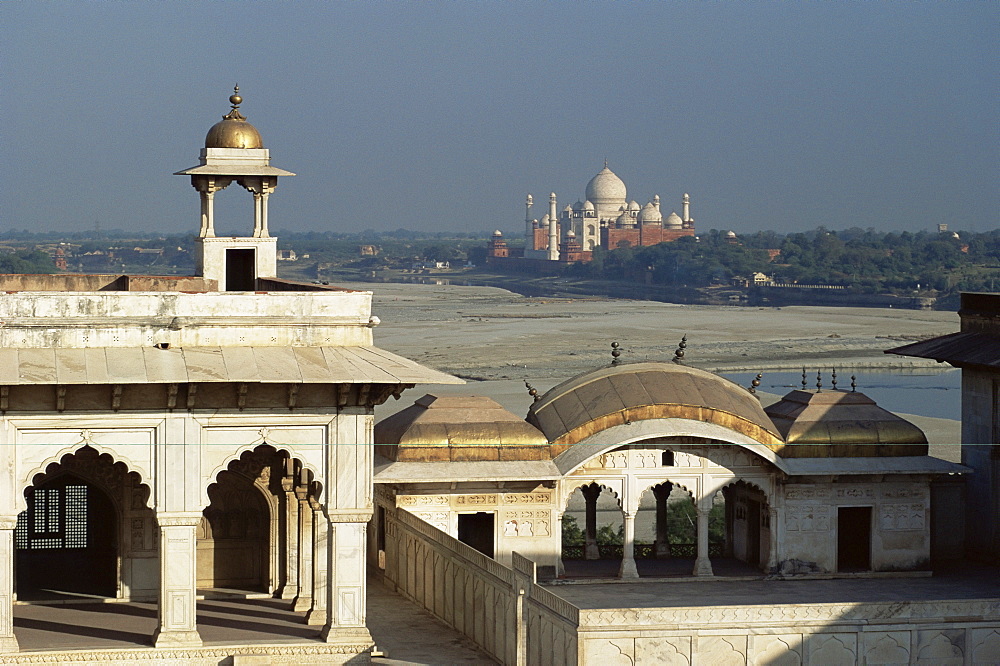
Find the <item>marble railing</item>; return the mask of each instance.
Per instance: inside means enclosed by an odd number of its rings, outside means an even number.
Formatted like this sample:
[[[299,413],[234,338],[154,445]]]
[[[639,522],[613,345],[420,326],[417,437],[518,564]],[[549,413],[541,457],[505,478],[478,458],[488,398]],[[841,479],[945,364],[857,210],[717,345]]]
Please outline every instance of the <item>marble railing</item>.
[[[576,629],[579,619],[579,609],[537,584],[534,562],[516,553],[512,554],[513,568],[502,565],[405,510],[386,513],[386,558],[385,577],[397,590],[470,639],[503,664],[539,664],[568,665],[577,663]]]

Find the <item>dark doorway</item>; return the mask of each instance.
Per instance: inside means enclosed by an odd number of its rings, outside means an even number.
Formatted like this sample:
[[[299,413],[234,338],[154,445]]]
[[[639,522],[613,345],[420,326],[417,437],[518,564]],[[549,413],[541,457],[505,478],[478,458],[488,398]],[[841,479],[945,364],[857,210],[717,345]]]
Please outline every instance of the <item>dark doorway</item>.
[[[218,474],[217,482],[209,487],[210,504],[205,510],[201,536],[198,540],[197,584],[199,588],[221,588],[260,592],[267,592],[269,567],[270,508],[263,494],[250,477],[228,470]]]
[[[226,291],[254,291],[256,287],[255,256],[256,249],[226,249]]]
[[[494,513],[481,512],[473,514],[458,514],[458,539],[490,558],[494,558]]]
[[[91,594],[112,597],[117,596],[117,513],[109,497],[97,487],[73,476],[64,475],[29,490],[27,496],[28,509],[19,515],[15,531],[17,592],[20,599],[39,599],[60,592]]]
[[[839,507],[838,512],[838,572],[861,571],[867,571],[871,569],[870,553],[871,549],[871,523],[872,507]]]
[[[747,541],[746,562],[753,566],[760,566],[760,553],[761,545],[760,541],[761,533],[761,506],[760,502],[747,499]]]

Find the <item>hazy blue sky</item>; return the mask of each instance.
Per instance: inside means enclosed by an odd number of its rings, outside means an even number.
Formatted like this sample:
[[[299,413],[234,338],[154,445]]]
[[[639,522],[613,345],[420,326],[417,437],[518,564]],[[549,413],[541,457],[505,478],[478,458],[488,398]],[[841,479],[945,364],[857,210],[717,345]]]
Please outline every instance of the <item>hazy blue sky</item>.
[[[526,192],[543,203],[554,189],[561,207],[583,197],[584,186],[607,159],[640,204],[659,193],[668,212],[689,191],[698,228],[801,230],[817,227],[931,230],[937,222],[979,231],[1000,227],[998,116],[1000,4],[993,2],[820,3],[224,2],[7,3],[0,5],[3,161],[7,165],[0,194],[0,229],[82,230],[94,227],[180,232],[197,230],[198,195],[176,171],[195,165],[207,129],[228,111],[227,97],[237,81],[245,100],[242,110],[261,132],[275,165],[299,174],[282,182],[271,200],[271,229],[332,230],[392,229],[521,230]],[[251,198],[233,185],[220,196],[220,228],[250,228]]]

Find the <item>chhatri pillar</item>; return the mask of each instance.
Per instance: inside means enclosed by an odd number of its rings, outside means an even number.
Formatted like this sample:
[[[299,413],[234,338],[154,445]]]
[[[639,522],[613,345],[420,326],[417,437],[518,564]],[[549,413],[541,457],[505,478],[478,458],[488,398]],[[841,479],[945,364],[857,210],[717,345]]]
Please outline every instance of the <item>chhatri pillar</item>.
[[[655,513],[656,522],[655,545],[655,557],[658,559],[666,559],[670,557],[669,537],[667,526],[667,505],[669,496],[672,490],[672,484],[668,481],[652,488],[656,504]]]
[[[597,540],[597,502],[602,490],[597,484],[591,484],[580,488],[585,500],[585,533],[584,556],[585,560],[593,560],[600,559],[600,555]]]

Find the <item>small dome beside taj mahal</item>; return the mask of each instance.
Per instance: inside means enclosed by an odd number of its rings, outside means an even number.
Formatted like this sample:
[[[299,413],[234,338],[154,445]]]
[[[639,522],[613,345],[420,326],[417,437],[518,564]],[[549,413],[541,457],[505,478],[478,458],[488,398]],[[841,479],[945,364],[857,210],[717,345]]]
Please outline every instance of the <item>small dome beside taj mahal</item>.
[[[624,182],[605,164],[604,168],[590,180],[586,187],[586,200],[598,203],[609,203],[613,202],[625,205],[627,198],[627,191]]]
[[[638,221],[641,223],[653,223],[662,221],[662,213],[656,208],[654,204],[650,202],[643,206],[638,215]]]
[[[231,111],[226,115],[208,131],[205,141],[205,148],[246,149],[260,149],[264,147],[260,133],[239,111],[239,106],[242,102],[242,98],[239,94],[239,87],[235,86],[233,95],[230,96],[229,100],[232,106]]]

